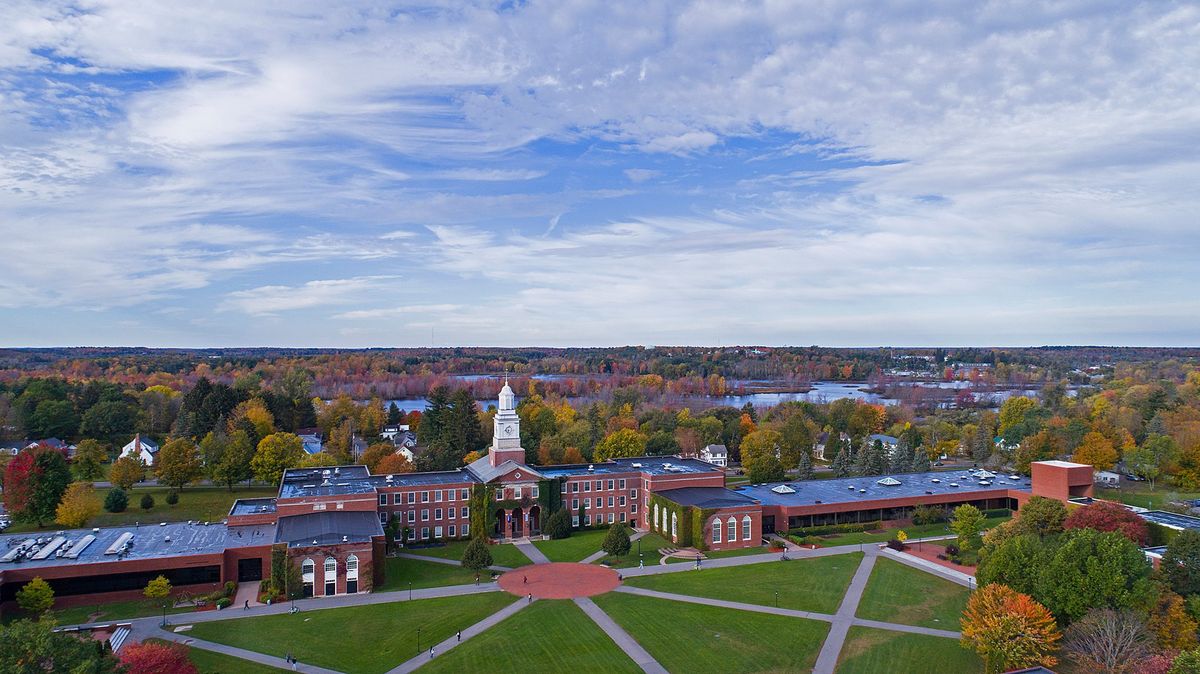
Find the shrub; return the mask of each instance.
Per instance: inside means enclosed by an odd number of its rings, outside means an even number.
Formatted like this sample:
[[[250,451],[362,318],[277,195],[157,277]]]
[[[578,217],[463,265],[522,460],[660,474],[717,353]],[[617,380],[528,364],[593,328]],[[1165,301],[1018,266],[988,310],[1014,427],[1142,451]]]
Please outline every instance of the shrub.
[[[797,536],[817,536],[833,534],[850,533],[859,533],[881,528],[883,523],[879,521],[862,523],[851,523],[797,528],[789,530],[789,534]]]
[[[950,544],[945,547],[946,554],[950,556],[956,556],[960,554],[960,548],[954,544]]]
[[[128,497],[126,491],[118,487],[114,487],[108,491],[105,498],[104,505],[104,509],[109,512],[114,513],[124,512],[128,505]]]
[[[157,674],[163,672],[170,672],[174,674],[196,674],[197,669],[188,658],[188,647],[178,644],[156,643],[149,642],[137,644],[130,644],[121,650],[119,658],[126,669],[127,674]]]
[[[228,608],[232,604],[232,600],[227,597],[222,597],[215,602],[216,606],[220,609]]]
[[[543,532],[552,539],[561,539],[569,537],[571,533],[571,525],[569,512],[566,508],[561,508],[550,515],[546,522]]]
[[[919,504],[913,509],[912,521],[914,525],[923,525],[932,524],[946,520],[946,511],[941,507]]]
[[[601,547],[603,551],[613,556],[622,556],[629,552],[631,545],[628,528],[624,523],[614,523],[609,529]]]
[[[16,592],[16,600],[21,609],[31,614],[40,615],[52,607],[54,600],[54,593],[49,584],[40,577],[35,577]]]
[[[155,500],[151,494],[144,494],[140,500],[140,506],[142,509],[147,511],[151,509],[155,506]]]
[[[901,551],[905,550],[907,546],[902,542],[897,539],[892,539],[887,542],[887,547],[894,550]]]
[[[235,595],[237,590],[237,583],[233,581],[227,581],[224,585],[224,596],[231,597]]]
[[[177,491],[171,490],[167,495],[165,500],[168,505],[176,505],[179,501],[179,495]]]
[[[474,570],[480,570],[488,567],[492,565],[493,561],[487,542],[483,537],[475,537],[465,548],[461,562],[463,567]]]

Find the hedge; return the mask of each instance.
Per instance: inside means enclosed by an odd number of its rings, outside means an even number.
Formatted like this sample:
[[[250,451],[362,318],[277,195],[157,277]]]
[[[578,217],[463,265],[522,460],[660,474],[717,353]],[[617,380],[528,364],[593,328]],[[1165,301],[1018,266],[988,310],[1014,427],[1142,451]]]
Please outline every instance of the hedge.
[[[819,536],[832,534],[859,533],[882,528],[882,521],[875,521],[871,522],[838,524],[810,527],[806,527],[791,529],[788,532],[789,535],[801,537],[810,536]]]

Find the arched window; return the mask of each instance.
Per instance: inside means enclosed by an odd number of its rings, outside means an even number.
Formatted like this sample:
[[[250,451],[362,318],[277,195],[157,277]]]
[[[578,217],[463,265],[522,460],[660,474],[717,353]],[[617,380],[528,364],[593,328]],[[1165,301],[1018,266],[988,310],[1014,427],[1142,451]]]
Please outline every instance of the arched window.
[[[671,533],[673,542],[677,536],[677,514],[674,512],[672,512],[671,517]]]
[[[346,560],[346,593],[353,594],[358,592],[358,579],[359,561],[356,555],[350,554]]]
[[[336,580],[337,572],[337,562],[335,558],[328,556],[324,562],[324,576],[325,590],[324,595],[331,596],[336,594],[337,584]]]
[[[327,557],[324,563],[324,571],[327,575],[330,574],[336,574],[337,568],[337,563],[336,559],[331,557]]]
[[[654,503],[653,520],[653,525],[655,528],[659,528],[659,505]]]
[[[727,541],[732,542],[737,540],[737,532],[736,519],[731,516],[727,522]]]
[[[745,515],[742,520],[742,536],[743,540],[751,540],[752,519],[749,515]]]
[[[722,539],[721,534],[721,528],[722,524],[720,518],[714,518],[712,528],[712,543],[720,543]]]
[[[302,574],[304,582],[312,582],[315,569],[315,563],[310,557],[302,562]]]

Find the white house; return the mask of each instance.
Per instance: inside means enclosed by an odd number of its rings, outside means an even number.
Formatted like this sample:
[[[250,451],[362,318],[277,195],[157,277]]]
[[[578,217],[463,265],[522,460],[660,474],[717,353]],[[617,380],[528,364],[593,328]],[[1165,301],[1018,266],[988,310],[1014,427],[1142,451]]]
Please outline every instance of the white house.
[[[721,444],[710,444],[700,450],[700,459],[714,465],[726,468],[728,460],[728,451],[725,445]]]
[[[1101,471],[1094,471],[1094,483],[1110,486],[1119,486],[1120,480],[1120,475],[1114,472],[1101,470]]]
[[[151,440],[141,438],[140,434],[136,434],[133,440],[122,448],[120,456],[131,456],[141,459],[143,463],[149,466],[153,465],[157,454],[159,450],[159,446]]]

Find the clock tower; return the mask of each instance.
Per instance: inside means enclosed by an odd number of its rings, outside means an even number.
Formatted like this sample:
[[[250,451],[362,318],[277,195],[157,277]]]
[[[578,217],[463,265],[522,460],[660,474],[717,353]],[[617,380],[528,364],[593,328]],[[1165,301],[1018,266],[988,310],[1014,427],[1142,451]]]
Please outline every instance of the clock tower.
[[[489,451],[489,457],[493,466],[498,466],[506,461],[513,461],[520,464],[525,463],[525,451],[521,446],[519,425],[520,421],[515,409],[515,395],[509,385],[506,374],[504,385],[499,394],[498,410],[494,418],[493,441]]]

